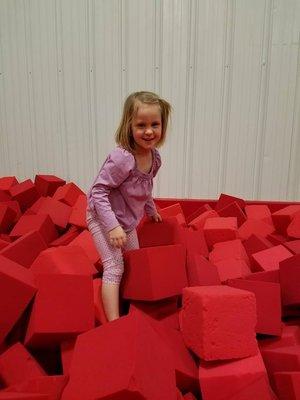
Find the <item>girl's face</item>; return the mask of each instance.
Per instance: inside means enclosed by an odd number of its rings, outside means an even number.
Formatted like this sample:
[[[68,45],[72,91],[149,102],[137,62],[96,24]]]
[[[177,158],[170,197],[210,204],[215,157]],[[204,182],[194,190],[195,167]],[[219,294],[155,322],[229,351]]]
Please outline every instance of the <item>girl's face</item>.
[[[162,134],[162,128],[161,113],[159,105],[153,104],[144,104],[139,104],[137,112],[133,118],[131,128],[133,137],[135,144],[135,148],[138,153],[145,153],[149,152],[156,146],[160,139]]]

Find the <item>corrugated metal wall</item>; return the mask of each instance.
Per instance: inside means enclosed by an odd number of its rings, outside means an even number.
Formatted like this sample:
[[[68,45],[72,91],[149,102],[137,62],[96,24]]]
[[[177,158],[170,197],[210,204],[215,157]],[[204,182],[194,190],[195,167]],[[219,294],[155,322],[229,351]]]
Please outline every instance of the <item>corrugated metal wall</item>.
[[[156,184],[155,194],[162,197],[216,198],[221,191],[249,199],[277,199],[300,200],[300,103],[299,62],[300,0],[0,0],[0,176],[16,174],[19,179],[34,178],[35,173],[56,174],[87,189],[107,154],[114,146],[113,135],[119,121],[123,99],[132,91],[145,89],[158,92],[172,103],[174,112],[167,142],[161,151],[164,162]]]

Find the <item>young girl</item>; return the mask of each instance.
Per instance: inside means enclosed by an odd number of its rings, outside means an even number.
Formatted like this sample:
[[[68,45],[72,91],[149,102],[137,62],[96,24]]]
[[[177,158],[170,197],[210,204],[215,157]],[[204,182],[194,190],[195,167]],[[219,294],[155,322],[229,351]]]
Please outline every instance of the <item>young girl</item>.
[[[156,222],[161,222],[161,217],[157,211],[152,197],[153,179],[161,165],[160,155],[156,148],[162,145],[165,139],[171,107],[169,103],[153,93],[144,91],[131,94],[125,101],[122,118],[116,134],[116,142],[118,146],[108,155],[88,193],[87,224],[101,257],[103,265],[102,290],[102,297],[105,313],[109,321],[119,318],[119,288],[124,268],[122,250],[130,250],[139,248],[136,227],[145,213]]]

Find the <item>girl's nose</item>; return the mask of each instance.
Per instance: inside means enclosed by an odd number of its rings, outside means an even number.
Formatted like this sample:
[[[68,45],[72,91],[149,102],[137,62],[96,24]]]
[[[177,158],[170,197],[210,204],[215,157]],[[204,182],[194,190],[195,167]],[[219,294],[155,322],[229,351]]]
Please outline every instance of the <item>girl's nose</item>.
[[[151,135],[153,133],[152,128],[147,128],[145,131],[146,134]]]

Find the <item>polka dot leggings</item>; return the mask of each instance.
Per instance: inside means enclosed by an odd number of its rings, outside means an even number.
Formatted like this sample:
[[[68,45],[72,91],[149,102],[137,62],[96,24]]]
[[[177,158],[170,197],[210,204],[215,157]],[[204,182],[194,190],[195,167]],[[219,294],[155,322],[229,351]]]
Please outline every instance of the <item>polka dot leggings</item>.
[[[103,272],[102,281],[105,283],[111,283],[120,284],[121,280],[124,270],[124,263],[123,258],[122,249],[116,248],[110,244],[108,236],[99,222],[96,215],[90,211],[87,211],[87,222],[88,228],[91,233],[96,247],[101,257],[102,262],[103,266]],[[139,247],[138,239],[136,229],[135,229],[127,233],[127,240],[126,244],[123,249],[123,251],[129,250],[138,249]]]

